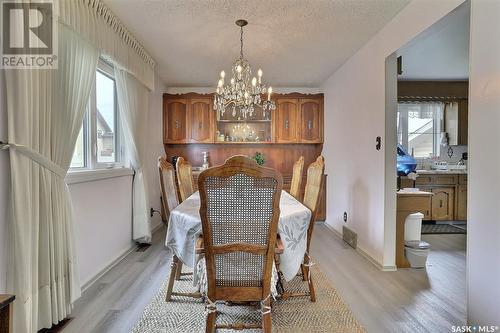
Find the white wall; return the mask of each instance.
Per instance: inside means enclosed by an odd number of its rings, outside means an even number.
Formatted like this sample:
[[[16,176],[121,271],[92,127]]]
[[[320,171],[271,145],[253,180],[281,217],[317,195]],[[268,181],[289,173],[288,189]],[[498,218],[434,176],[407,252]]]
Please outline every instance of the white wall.
[[[500,153],[498,146],[500,139],[500,39],[500,0],[471,0],[471,32],[469,108],[469,138],[468,219],[468,244],[467,249],[468,275],[467,279],[468,297],[467,303],[469,324],[480,325],[500,325],[500,307],[497,303],[500,299],[500,179],[498,175],[500,168]]]
[[[389,242],[394,243],[395,221],[389,221],[386,227],[384,219],[385,183],[385,62],[387,57],[464,1],[462,0],[419,0],[412,2],[405,8],[328,79],[322,87],[325,94],[325,138],[324,151],[328,181],[327,223],[340,232],[343,224],[342,217],[344,211],[348,212],[349,218],[347,225],[358,233],[358,247],[381,265],[387,268],[395,267],[394,249],[384,249],[384,238],[388,238]],[[382,148],[379,152],[375,150],[375,140],[377,136],[382,136]]]
[[[113,178],[69,185],[74,211],[74,222],[75,238],[81,285],[84,285],[116,259],[136,245],[132,240],[132,210],[131,206],[132,198],[132,175]]]

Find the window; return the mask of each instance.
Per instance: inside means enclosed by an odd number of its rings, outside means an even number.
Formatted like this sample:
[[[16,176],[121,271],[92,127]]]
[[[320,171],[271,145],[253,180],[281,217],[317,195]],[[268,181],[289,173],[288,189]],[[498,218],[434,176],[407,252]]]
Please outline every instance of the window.
[[[96,72],[95,83],[92,88],[86,113],[84,117],[83,124],[78,137],[70,167],[74,169],[91,169],[110,168],[123,165],[123,161],[122,132],[119,125],[118,105],[117,101],[116,86],[113,67],[102,59],[99,59],[98,68]]]
[[[397,121],[397,129],[398,143],[405,147],[410,154],[417,158],[426,158],[434,156],[439,156],[440,151],[441,133],[443,129],[443,114],[444,104],[437,102],[430,102],[426,103],[402,103],[398,104]]]

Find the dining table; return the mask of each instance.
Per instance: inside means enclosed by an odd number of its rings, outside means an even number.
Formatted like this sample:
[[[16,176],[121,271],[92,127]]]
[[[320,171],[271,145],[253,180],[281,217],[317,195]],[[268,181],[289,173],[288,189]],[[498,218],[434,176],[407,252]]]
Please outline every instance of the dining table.
[[[279,203],[280,213],[278,227],[278,231],[284,247],[284,251],[280,256],[280,270],[284,279],[289,282],[297,275],[306,252],[307,238],[307,233],[312,214],[310,210],[288,193],[282,190]],[[187,266],[193,268],[193,282],[195,285],[198,279],[196,270],[198,257],[195,252],[196,241],[202,232],[202,226],[199,212],[200,206],[200,196],[198,191],[196,191],[184,201],[171,211],[169,219],[165,245]]]

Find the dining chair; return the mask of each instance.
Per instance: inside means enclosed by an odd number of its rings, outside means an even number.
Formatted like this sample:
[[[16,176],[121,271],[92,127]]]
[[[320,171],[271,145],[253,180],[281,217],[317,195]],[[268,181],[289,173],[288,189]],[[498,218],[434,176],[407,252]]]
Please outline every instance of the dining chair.
[[[175,170],[172,164],[168,162],[166,158],[161,155],[158,159],[159,181],[160,186],[161,210],[162,219],[166,225],[167,224],[170,216],[170,212],[179,205],[179,202],[177,192],[177,188],[175,182]]]
[[[303,203],[304,205],[311,210],[311,216],[307,232],[307,239],[306,252],[304,256],[303,262],[301,265],[302,279],[308,282],[309,293],[299,292],[290,292],[284,291],[282,295],[283,300],[289,297],[302,296],[309,296],[312,302],[316,302],[315,290],[311,273],[310,267],[313,263],[310,256],[310,250],[312,235],[317,213],[323,184],[324,174],[324,160],[323,156],[319,156],[316,161],[310,164],[307,170],[307,175]],[[278,238],[276,252],[278,255],[283,253],[284,248],[280,238]],[[279,266],[279,259],[277,259],[277,266]]]
[[[194,181],[192,173],[192,167],[190,163],[180,156],[177,160],[176,164],[177,180],[179,191],[181,202],[187,199],[190,195],[194,193],[195,191]]]
[[[292,176],[290,188],[290,192],[289,192],[295,199],[300,200],[300,189],[302,181],[302,175],[304,163],[304,157],[300,155],[300,158],[294,163]]]
[[[177,190],[175,183],[175,171],[173,165],[167,161],[165,157],[161,156],[158,159],[158,164],[161,195],[162,213],[162,219],[165,219],[167,225],[172,210],[179,205]],[[182,275],[190,275],[193,273],[182,273],[182,263],[174,253],[172,260],[169,281],[167,286],[166,301],[170,301],[173,296],[186,296],[200,298],[201,294],[196,292],[192,293],[187,293],[173,292],[173,289],[175,280],[180,280]],[[203,246],[201,238],[197,240],[195,253],[200,256],[203,252]]]
[[[208,287],[205,299],[208,314],[206,320],[206,333],[213,333],[217,329],[237,329],[262,328],[265,333],[271,333],[271,301],[270,291],[273,260],[279,216],[279,204],[283,181],[281,175],[275,170],[259,166],[255,161],[243,156],[237,156],[227,159],[225,164],[204,171],[199,175],[198,184],[201,204],[200,213],[205,252]],[[222,301],[231,302],[260,302],[260,309],[262,317],[262,324],[237,323],[220,325],[216,323],[217,303]]]

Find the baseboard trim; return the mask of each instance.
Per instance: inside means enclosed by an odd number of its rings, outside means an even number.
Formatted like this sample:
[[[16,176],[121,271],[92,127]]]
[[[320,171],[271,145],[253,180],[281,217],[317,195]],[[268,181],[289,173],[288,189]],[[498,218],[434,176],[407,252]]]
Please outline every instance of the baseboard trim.
[[[135,243],[133,245],[121,255],[107,265],[92,278],[84,284],[81,288],[81,292],[83,293],[84,292],[94,284],[97,280],[103,276],[108,272],[126,257],[130,254],[134,252],[138,249],[139,244]],[[163,223],[159,223],[157,226],[152,229],[152,234],[153,234],[159,230],[163,225]]]
[[[379,270],[384,271],[395,271],[397,270],[396,266],[384,266],[382,265],[370,255],[358,246],[355,250],[358,253],[367,260],[379,269]],[[343,241],[343,237],[342,233],[338,231],[330,225],[326,223],[324,223],[325,226],[336,235],[339,239]]]
[[[82,293],[84,292],[94,284],[97,280],[103,276],[127,256],[133,252],[138,248],[138,244],[134,243],[134,245],[132,246],[121,255],[114,260],[112,261],[100,271],[92,278],[84,284],[81,288]]]

